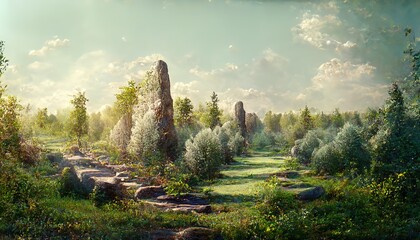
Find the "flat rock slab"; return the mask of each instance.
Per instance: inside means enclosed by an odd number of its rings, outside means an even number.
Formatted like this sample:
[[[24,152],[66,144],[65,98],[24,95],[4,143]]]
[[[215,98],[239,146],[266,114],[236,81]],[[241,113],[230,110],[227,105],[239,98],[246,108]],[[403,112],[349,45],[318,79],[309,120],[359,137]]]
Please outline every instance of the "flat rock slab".
[[[92,192],[95,186],[110,186],[110,188],[114,189],[122,190],[122,185],[120,184],[121,180],[115,176],[115,172],[108,168],[104,167],[99,162],[95,161],[91,158],[83,156],[76,155],[74,156],[64,156],[65,165],[70,166],[75,175],[76,175],[85,191],[89,193]]]
[[[223,238],[218,233],[213,230],[208,228],[198,227],[190,227],[178,232],[173,230],[167,229],[156,230],[149,233],[149,239],[154,240],[222,240]]]
[[[167,195],[163,195],[154,199],[148,200],[150,201],[145,201],[146,203],[161,209],[168,211],[172,211],[186,213],[194,212],[199,213],[212,213],[212,208],[206,200],[193,195],[188,195],[177,197]]]

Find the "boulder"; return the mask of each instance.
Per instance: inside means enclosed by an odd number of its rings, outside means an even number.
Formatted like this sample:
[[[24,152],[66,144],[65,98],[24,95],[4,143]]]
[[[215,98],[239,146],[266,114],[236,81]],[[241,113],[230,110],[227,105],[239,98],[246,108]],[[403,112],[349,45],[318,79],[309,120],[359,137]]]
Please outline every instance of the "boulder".
[[[315,186],[317,187],[312,187],[301,192],[297,194],[297,198],[300,200],[308,201],[312,201],[317,199],[324,195],[325,194],[325,190],[320,186]]]
[[[166,194],[162,186],[144,186],[146,187],[141,187],[136,190],[135,195],[134,194],[135,199],[146,199],[155,198]]]
[[[60,153],[48,153],[47,152],[46,157],[50,162],[51,163],[60,163],[63,159],[63,155]]]
[[[198,227],[191,227],[182,231],[177,234],[176,239],[183,240],[206,240],[223,239],[213,230],[208,228]]]

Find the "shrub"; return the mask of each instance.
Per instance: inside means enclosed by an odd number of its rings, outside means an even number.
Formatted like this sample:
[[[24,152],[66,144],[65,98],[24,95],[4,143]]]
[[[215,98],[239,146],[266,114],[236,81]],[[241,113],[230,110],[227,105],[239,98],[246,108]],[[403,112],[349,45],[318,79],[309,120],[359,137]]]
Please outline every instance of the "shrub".
[[[328,144],[323,146],[315,152],[311,164],[317,173],[326,174],[333,174],[342,171],[344,168],[343,163],[341,160],[339,152],[338,152],[334,143],[330,143]]]
[[[218,138],[216,134],[209,129],[204,129],[198,133],[195,137],[191,139],[186,142],[186,152],[184,156],[184,160],[187,166],[192,173],[197,175],[200,179],[212,179],[216,177],[219,171],[219,169],[223,161],[222,147]]]
[[[258,203],[257,207],[262,214],[271,215],[276,215],[284,213],[289,210],[297,208],[297,202],[295,198],[293,193],[288,192],[282,189],[281,185],[281,181],[276,177],[272,177],[272,178],[262,184],[257,194]]]
[[[359,132],[358,128],[353,125],[349,123],[346,123],[343,128],[338,134],[334,142],[337,149],[343,162],[343,166],[345,170],[349,173],[355,172],[356,173],[361,173],[370,166],[370,158],[369,153],[363,144],[363,140]]]
[[[156,121],[154,113],[151,109],[141,118],[136,120],[133,128],[131,137],[130,142],[128,148],[131,153],[142,160],[145,165],[148,166],[151,164],[150,159],[158,153],[158,148],[157,144],[159,139],[159,135]]]

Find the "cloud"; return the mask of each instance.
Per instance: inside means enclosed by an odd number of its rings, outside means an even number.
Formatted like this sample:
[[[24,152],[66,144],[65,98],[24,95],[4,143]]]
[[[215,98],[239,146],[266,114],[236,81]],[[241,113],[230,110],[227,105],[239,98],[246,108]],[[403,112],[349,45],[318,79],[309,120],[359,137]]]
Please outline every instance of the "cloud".
[[[312,80],[314,89],[320,89],[329,87],[334,86],[347,86],[350,84],[359,82],[363,79],[371,79],[372,76],[376,68],[368,64],[354,64],[349,61],[344,62],[336,58],[334,58],[329,61],[322,64],[318,69],[317,74]]]
[[[310,105],[317,108],[326,110],[338,107],[344,110],[363,110],[367,105],[372,106],[378,106],[385,100],[387,85],[377,83],[374,78],[376,68],[368,63],[362,64],[355,64],[350,61],[344,61],[334,58],[320,65],[315,76],[311,80],[312,84],[297,96],[296,99],[305,101]]]
[[[48,63],[36,61],[28,65],[28,68],[32,70],[43,70],[48,69],[51,65]]]
[[[62,39],[58,38],[58,36],[53,37],[55,38],[46,41],[44,45],[40,49],[34,50],[29,51],[28,55],[33,56],[43,56],[47,54],[49,52],[56,50],[56,49],[64,47],[68,45],[70,41],[69,39]]]
[[[338,52],[356,47],[358,45],[351,41],[347,41],[344,43],[340,41],[335,39],[332,35],[328,33],[342,25],[342,21],[336,16],[332,14],[321,16],[317,14],[311,14],[309,11],[303,14],[300,24],[292,28],[292,31],[298,39],[320,49],[330,48],[334,49]]]

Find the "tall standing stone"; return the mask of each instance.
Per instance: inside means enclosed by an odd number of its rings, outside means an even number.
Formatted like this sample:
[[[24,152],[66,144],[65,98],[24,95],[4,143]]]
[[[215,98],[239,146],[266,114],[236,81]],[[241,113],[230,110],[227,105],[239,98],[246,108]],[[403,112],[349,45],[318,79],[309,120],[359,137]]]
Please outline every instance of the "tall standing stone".
[[[246,138],[246,126],[245,121],[246,113],[244,109],[243,103],[242,101],[238,101],[235,105],[235,120],[237,121],[240,131],[241,135],[245,140]]]
[[[173,106],[173,101],[170,90],[170,81],[167,64],[163,61],[159,60],[154,65],[150,71],[148,71],[140,89],[139,103],[136,107],[133,116],[133,123],[132,134],[129,146],[129,150],[133,153],[138,155],[143,158],[151,154],[155,156],[157,150],[165,159],[174,161],[176,159],[177,141],[178,141],[173,118],[174,111]],[[155,142],[155,130],[157,130],[157,138]],[[153,126],[150,125],[150,121],[153,121]],[[151,111],[152,116],[149,115]]]
[[[158,149],[164,154],[166,158],[174,161],[176,157],[177,143],[177,135],[174,124],[174,120],[173,115],[174,115],[173,100],[171,96],[170,87],[170,81],[167,64],[164,61],[160,60],[155,63],[154,70],[155,78],[159,84],[158,95],[158,103],[156,104],[154,109],[159,132]]]

